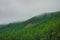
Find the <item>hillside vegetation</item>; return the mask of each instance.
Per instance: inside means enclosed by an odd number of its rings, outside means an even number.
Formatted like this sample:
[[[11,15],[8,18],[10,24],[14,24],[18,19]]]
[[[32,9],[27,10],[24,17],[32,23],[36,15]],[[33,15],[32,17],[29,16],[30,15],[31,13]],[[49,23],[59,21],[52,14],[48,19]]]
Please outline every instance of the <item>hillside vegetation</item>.
[[[56,12],[46,13],[45,14],[36,16],[31,18],[31,19],[21,22],[17,23],[12,23],[4,26],[0,28],[0,40],[60,40],[60,11]]]

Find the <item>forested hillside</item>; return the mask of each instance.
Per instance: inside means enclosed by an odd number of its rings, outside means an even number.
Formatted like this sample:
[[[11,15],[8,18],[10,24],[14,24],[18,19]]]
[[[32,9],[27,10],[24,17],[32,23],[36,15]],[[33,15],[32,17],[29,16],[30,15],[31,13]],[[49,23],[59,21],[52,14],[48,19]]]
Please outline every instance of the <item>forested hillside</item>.
[[[60,40],[60,11],[56,12],[46,13],[42,15],[38,15],[34,17],[32,17],[32,18],[22,22],[12,23],[11,23],[0,28],[0,40]]]

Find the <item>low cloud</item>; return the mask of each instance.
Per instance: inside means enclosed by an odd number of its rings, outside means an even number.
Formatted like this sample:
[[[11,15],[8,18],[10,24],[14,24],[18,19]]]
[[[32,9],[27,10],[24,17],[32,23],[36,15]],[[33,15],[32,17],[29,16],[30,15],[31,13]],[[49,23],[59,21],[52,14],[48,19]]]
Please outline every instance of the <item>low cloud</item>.
[[[25,20],[32,17],[33,16],[46,12],[56,11],[60,11],[60,7],[59,3],[60,5],[60,0],[0,0],[0,24],[4,23],[8,23],[16,21],[20,21]]]

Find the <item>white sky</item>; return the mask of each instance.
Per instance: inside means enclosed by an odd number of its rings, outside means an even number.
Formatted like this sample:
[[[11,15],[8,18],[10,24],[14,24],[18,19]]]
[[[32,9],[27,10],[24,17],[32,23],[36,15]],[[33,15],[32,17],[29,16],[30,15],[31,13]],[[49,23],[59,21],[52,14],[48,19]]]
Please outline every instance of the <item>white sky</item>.
[[[12,22],[25,20],[32,17],[33,16],[46,12],[59,11],[60,11],[60,0],[0,0],[0,24],[8,23]]]

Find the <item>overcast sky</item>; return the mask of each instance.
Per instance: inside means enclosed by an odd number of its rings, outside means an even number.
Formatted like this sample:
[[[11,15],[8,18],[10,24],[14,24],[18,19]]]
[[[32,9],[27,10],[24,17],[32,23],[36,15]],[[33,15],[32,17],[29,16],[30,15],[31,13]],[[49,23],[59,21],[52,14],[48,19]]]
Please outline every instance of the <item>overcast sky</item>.
[[[60,11],[60,0],[0,0],[0,24],[8,23],[12,22],[25,20],[32,17],[33,16],[46,12],[56,11]]]

